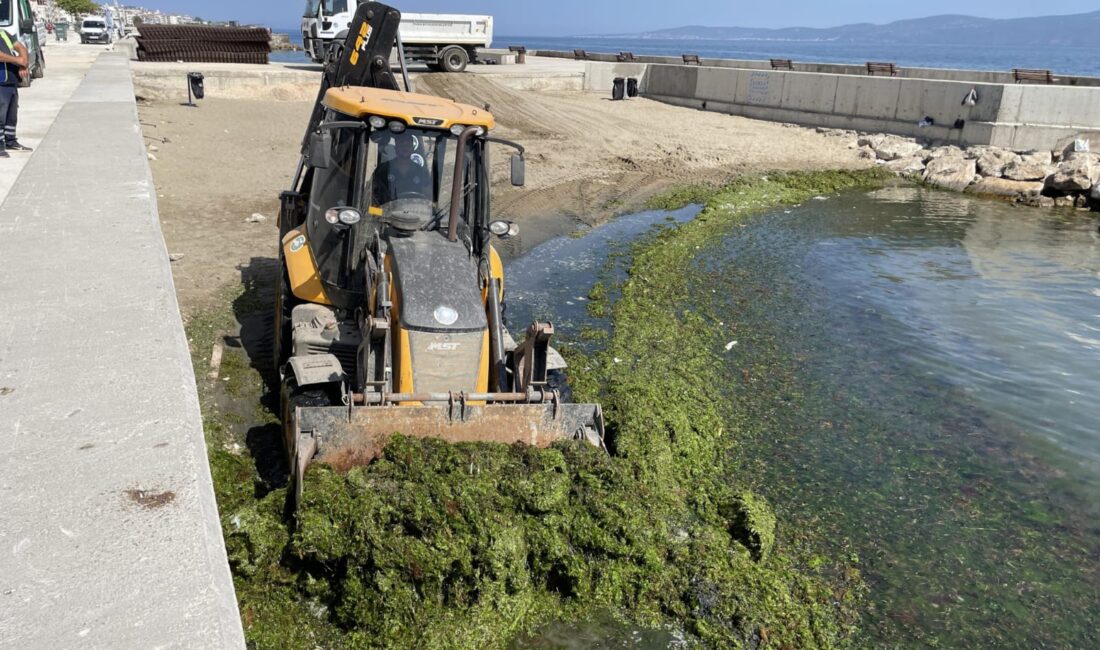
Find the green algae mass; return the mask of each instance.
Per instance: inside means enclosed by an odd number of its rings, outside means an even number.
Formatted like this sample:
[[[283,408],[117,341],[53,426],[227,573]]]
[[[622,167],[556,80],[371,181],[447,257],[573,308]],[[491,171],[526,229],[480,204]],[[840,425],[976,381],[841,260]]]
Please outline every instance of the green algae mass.
[[[704,647],[834,647],[844,645],[854,632],[858,590],[837,590],[776,544],[777,520],[765,501],[746,489],[731,458],[738,438],[720,391],[722,330],[712,317],[685,307],[693,259],[742,218],[767,208],[882,180],[873,171],[777,175],[738,182],[715,194],[694,222],[659,230],[632,247],[630,269],[613,305],[597,299],[593,309],[610,315],[612,328],[598,353],[574,360],[573,387],[579,401],[600,400],[607,410],[610,454],[580,443],[563,443],[549,449],[483,444],[452,445],[397,436],[375,464],[340,475],[324,467],[310,468],[297,526],[291,532],[283,522],[284,491],[277,490],[256,501],[236,498],[222,505],[227,545],[251,647],[501,648],[553,621],[580,621],[605,611],[639,626],[673,626]],[[240,472],[215,468],[216,481],[236,477]]]

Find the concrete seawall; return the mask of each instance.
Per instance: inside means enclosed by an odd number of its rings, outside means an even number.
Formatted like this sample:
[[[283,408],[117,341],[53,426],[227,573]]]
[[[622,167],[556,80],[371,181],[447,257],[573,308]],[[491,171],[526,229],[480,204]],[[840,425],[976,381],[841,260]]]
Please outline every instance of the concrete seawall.
[[[897,78],[907,78],[978,83],[1015,84],[1015,78],[1012,72],[970,70],[960,69],[907,67],[897,66]],[[865,65],[806,62],[793,61],[791,71],[862,76],[868,75]],[[771,63],[766,60],[749,60],[700,58],[701,66],[755,70],[772,70]],[[1100,87],[1100,77],[1091,77],[1071,75],[1060,75],[1055,73],[1055,85],[1072,86]],[[636,63],[674,65],[683,65],[682,57],[636,55]],[[607,63],[619,62],[616,54],[588,52],[586,60]],[[574,52],[539,50],[536,54],[541,57],[574,60]]]
[[[244,640],[215,501],[190,355],[179,313],[126,57],[103,53],[67,103],[0,208],[0,303],[0,527],[0,648],[244,648]]]
[[[608,92],[615,77],[630,76],[639,78],[642,95],[667,103],[760,119],[834,128],[890,133],[964,145],[990,145],[1021,150],[1050,150],[1059,139],[1084,131],[1100,130],[1100,87],[1008,84],[893,77],[660,64],[588,62],[586,73],[586,90]],[[973,89],[979,98],[972,107],[965,100]],[[926,116],[934,119],[934,126],[918,126]]]

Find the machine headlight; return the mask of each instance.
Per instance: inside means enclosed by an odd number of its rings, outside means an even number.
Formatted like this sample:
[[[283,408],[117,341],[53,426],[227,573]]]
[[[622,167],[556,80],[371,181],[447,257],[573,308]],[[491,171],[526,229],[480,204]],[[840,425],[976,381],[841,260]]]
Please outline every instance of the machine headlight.
[[[340,222],[349,226],[354,225],[360,222],[362,218],[362,214],[358,210],[352,209],[341,209],[338,216]]]
[[[439,306],[434,312],[434,317],[437,322],[442,325],[447,326],[453,325],[458,320],[459,314],[455,309],[447,306]]]
[[[335,225],[339,223],[350,226],[358,223],[362,220],[362,215],[358,210],[351,208],[333,208],[326,211],[325,216],[326,221],[330,224]]]
[[[389,131],[394,134],[399,134],[405,132],[408,126],[403,122],[397,121],[393,121],[389,123]]]
[[[370,126],[375,129],[382,129],[386,127],[386,121],[384,117],[378,116],[372,116],[369,120]]]
[[[516,237],[519,233],[519,228],[514,222],[499,220],[490,223],[488,227],[492,234],[502,238]]]
[[[461,136],[464,131],[469,127],[465,125],[457,124],[452,126],[450,130],[453,135],[457,136]],[[484,127],[478,126],[474,134],[479,137],[484,135],[485,131]]]

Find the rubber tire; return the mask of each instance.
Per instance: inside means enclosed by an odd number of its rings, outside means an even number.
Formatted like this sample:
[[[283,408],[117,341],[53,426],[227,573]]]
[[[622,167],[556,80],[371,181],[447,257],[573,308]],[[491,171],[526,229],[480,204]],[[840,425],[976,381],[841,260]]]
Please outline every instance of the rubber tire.
[[[296,302],[289,287],[289,281],[285,265],[285,261],[280,254],[281,267],[280,280],[276,286],[275,317],[273,336],[273,366],[276,372],[281,372],[282,367],[289,358],[292,352],[292,339],[290,335],[291,323],[291,316]]]
[[[296,379],[292,376],[288,376],[282,381],[281,400],[281,417],[283,432],[282,438],[289,462],[291,461],[289,440],[290,436],[288,430],[294,409],[300,407],[324,407],[334,405],[331,397],[323,388],[313,387],[299,388]]]
[[[573,392],[568,382],[567,376],[563,370],[559,369],[547,371],[547,383],[550,388],[558,391],[562,403],[573,403]]]
[[[469,63],[470,59],[469,54],[465,49],[459,46],[449,46],[440,53],[439,60],[439,64],[445,72],[452,73],[460,73],[464,71]]]
[[[288,377],[283,380],[281,395],[282,431],[281,435],[289,473],[287,491],[286,512],[291,513],[296,512],[296,497],[298,490],[295,474],[295,458],[289,443],[291,434],[292,414],[297,407],[323,407],[332,405],[332,401],[324,389],[311,387],[299,388],[296,381],[293,377]]]

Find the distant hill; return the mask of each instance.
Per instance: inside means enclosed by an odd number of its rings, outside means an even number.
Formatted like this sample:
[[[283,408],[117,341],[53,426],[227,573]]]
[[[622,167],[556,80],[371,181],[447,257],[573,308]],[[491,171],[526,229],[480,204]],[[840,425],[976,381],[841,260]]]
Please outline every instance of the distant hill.
[[[899,21],[883,25],[865,23],[829,28],[794,28],[771,29],[740,27],[719,27],[687,26],[631,35],[632,37],[658,39],[741,40],[769,40],[782,41],[911,44],[1027,45],[1043,45],[1100,47],[1100,11],[1082,14],[1014,19],[990,19],[959,15],[945,15]]]

